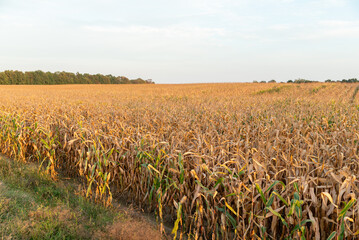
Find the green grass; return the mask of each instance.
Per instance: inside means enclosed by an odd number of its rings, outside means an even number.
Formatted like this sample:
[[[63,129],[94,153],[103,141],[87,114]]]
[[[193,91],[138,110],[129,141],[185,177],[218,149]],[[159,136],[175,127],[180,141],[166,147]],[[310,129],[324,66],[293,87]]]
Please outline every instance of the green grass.
[[[278,86],[280,87],[275,86],[274,87],[267,89],[258,91],[254,94],[261,95],[267,93],[271,94],[272,93],[278,93],[282,91],[283,89],[290,88],[290,86]]]
[[[54,182],[44,173],[38,170],[38,165],[23,164],[0,157],[0,239],[91,239],[95,238],[96,234],[102,234],[106,232],[106,228],[117,221],[121,221],[124,217],[119,210],[112,208],[106,208],[91,202],[77,193],[76,187],[78,184],[61,181]]]

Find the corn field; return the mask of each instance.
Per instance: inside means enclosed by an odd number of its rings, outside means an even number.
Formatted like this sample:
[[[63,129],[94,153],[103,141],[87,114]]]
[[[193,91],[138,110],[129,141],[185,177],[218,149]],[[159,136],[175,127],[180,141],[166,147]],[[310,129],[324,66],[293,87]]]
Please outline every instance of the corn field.
[[[219,84],[165,85],[74,85],[52,86],[0,86],[0,148],[3,153],[19,161],[39,163],[55,180],[60,171],[72,177],[80,177],[86,184],[85,194],[97,201],[110,205],[113,196],[123,197],[142,208],[156,213],[163,231],[162,223],[168,221],[173,222],[173,239],[359,239],[359,183],[357,177],[359,173],[359,109],[356,84],[315,83],[310,84]]]

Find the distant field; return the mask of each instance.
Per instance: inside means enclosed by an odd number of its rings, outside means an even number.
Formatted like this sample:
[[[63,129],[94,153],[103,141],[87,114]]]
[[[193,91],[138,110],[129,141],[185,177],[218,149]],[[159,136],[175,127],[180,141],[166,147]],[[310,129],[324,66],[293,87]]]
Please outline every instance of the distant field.
[[[131,202],[149,211],[155,210],[161,221],[172,221],[178,239],[183,234],[192,239],[261,239],[326,239],[331,236],[335,239],[356,239],[359,232],[359,183],[356,177],[359,173],[359,108],[356,84],[326,83],[304,84],[203,84],[181,85],[73,85],[51,86],[0,86],[0,148],[6,156],[25,161],[41,162],[54,179],[60,170],[71,176],[82,176],[88,187],[87,196],[109,204],[113,196],[125,197]]]

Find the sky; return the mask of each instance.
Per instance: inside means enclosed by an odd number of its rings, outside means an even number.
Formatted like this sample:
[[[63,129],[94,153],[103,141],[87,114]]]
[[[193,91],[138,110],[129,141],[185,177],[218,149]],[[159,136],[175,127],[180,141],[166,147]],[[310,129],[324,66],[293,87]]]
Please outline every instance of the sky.
[[[127,0],[0,0],[0,70],[43,71],[62,71],[123,76],[134,78],[152,79],[157,83],[191,83],[267,81],[273,79],[280,81],[301,78],[322,81],[328,79],[359,78],[359,0],[150,0]]]

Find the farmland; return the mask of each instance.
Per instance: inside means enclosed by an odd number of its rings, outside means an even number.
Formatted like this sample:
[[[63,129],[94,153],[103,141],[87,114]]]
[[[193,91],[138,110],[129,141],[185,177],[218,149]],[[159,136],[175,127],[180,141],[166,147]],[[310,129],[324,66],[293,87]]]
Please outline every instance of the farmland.
[[[84,180],[86,196],[109,206],[114,198],[124,198],[142,208],[156,213],[160,222],[173,222],[173,238],[188,237],[192,239],[302,239],[355,239],[359,233],[359,183],[356,178],[359,172],[359,107],[356,95],[357,84],[326,83],[290,84],[242,84],[138,85],[0,86],[0,149],[7,156],[22,162],[39,162],[55,181],[59,172]]]

